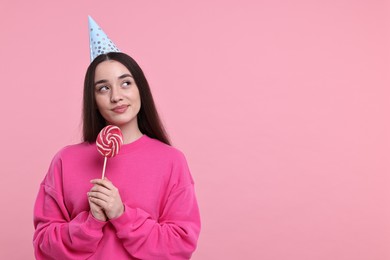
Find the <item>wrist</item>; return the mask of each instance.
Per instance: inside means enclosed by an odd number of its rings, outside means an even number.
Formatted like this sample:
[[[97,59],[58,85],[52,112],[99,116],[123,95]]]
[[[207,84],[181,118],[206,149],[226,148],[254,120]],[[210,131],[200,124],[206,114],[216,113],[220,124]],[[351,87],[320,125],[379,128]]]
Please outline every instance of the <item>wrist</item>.
[[[124,209],[125,209],[124,205],[122,204],[120,209],[115,213],[117,214],[113,214],[110,218],[109,216],[110,221],[112,219],[118,218],[124,213]]]

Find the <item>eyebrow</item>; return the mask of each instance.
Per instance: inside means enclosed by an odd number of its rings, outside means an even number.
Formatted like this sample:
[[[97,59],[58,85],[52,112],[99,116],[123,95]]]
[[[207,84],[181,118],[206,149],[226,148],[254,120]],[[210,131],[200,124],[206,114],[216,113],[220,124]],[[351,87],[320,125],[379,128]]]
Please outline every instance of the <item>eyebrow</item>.
[[[128,77],[134,78],[133,77],[133,76],[129,74],[124,74],[120,76],[119,75],[118,79],[122,79]],[[94,87],[95,86],[102,83],[106,83],[109,81],[104,79],[102,80],[100,80],[94,83]]]

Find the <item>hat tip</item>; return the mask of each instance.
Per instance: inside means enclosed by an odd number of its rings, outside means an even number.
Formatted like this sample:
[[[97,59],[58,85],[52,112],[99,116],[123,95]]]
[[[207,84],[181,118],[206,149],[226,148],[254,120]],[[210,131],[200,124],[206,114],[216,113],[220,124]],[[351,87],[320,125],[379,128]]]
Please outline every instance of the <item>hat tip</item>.
[[[91,23],[95,22],[96,23],[93,18],[89,15],[88,16],[88,22]]]
[[[116,46],[109,38],[101,28],[93,19],[92,17],[88,15],[89,21],[90,50],[91,58],[91,62],[92,62],[94,58],[101,54],[111,52],[120,52],[120,51]]]

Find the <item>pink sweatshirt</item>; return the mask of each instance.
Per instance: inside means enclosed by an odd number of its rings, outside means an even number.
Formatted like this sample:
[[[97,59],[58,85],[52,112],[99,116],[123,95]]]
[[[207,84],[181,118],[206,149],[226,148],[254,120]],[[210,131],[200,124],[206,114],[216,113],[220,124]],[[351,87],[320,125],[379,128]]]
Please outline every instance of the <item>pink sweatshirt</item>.
[[[42,183],[36,201],[34,211],[34,222],[35,230],[33,242],[37,259],[174,259],[189,259],[196,247],[200,229],[200,216],[194,190],[194,185],[184,155],[176,149],[144,135],[144,136],[132,143],[122,146],[120,153],[115,157],[107,159],[106,177],[118,188],[126,210],[120,217],[104,222],[97,220],[91,215],[86,193],[93,187],[89,180],[101,177],[103,158],[98,152],[95,144],[83,143],[65,147],[56,154]]]

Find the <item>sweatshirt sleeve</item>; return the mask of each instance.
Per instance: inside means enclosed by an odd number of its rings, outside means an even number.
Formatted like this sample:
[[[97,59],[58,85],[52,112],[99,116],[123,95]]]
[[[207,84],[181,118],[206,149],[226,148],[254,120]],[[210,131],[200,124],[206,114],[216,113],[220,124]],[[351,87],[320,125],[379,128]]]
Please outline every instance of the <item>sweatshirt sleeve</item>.
[[[196,248],[198,238],[200,230],[200,215],[194,189],[194,185],[185,161],[173,170],[178,174],[182,176],[186,176],[186,181],[179,181],[173,185],[175,188],[171,190],[159,219],[154,219],[145,211],[139,208],[135,208],[125,205],[125,211],[120,217],[110,220],[117,232],[117,236],[121,239],[126,250],[133,256],[140,259],[190,259],[193,252]]]
[[[99,221],[93,217],[89,211],[80,212],[78,215],[71,219],[64,203],[64,199],[61,193],[61,161],[57,156],[53,161],[45,178],[40,187],[34,207],[34,223],[35,231],[33,241],[36,259],[86,259],[94,253],[103,235],[102,229],[106,222]]]

